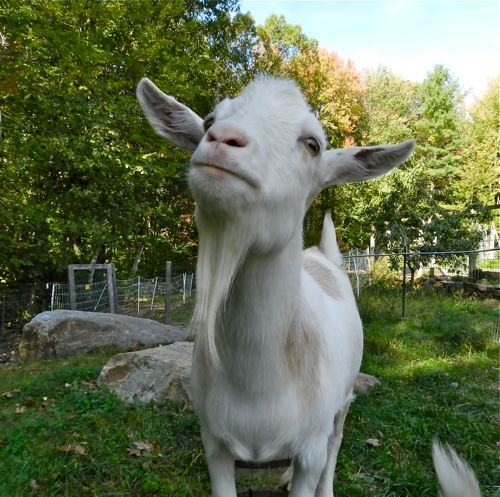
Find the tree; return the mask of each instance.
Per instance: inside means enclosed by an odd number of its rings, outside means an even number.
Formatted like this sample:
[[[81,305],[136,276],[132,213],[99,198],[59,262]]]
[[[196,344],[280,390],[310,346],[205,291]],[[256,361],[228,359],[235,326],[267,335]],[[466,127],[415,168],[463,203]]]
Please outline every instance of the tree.
[[[134,95],[135,86],[142,75],[148,75],[202,114],[211,107],[214,94],[235,92],[245,74],[253,32],[253,20],[239,14],[236,0],[202,0],[142,1],[140,10],[135,3],[118,0],[96,1],[30,0],[21,3],[10,0],[1,7],[0,29],[2,134],[0,182],[3,186],[0,223],[0,278],[9,281],[61,278],[68,263],[88,262],[92,259],[116,262],[120,274],[128,274],[137,253],[145,247],[143,258],[145,273],[158,272],[166,258],[178,253],[193,255],[194,227],[192,217],[193,205],[188,196],[184,173],[187,157],[156,138],[145,123]]]
[[[383,72],[377,76],[393,83],[389,88],[399,89],[399,96],[395,98],[397,91],[389,91],[385,101],[395,111],[392,115],[384,109],[383,100],[369,107],[370,142],[379,141],[381,137],[399,140],[404,137],[402,133],[417,137],[417,147],[413,155],[405,165],[386,177],[375,182],[373,186],[379,189],[378,193],[372,190],[368,204],[376,236],[377,245],[385,250],[397,252],[422,252],[454,250],[469,250],[477,248],[480,235],[473,225],[484,218],[484,211],[458,202],[457,187],[464,163],[464,144],[460,133],[462,118],[460,111],[461,99],[457,82],[452,79],[448,71],[438,65],[419,87],[394,79]],[[419,256],[408,260],[412,282],[416,270],[423,259]],[[367,96],[378,94],[368,89]],[[378,85],[370,87],[376,90]]]
[[[361,136],[356,136],[356,143],[371,145],[389,143],[396,143],[413,137],[416,117],[417,96],[418,90],[417,86],[394,75],[386,68],[379,68],[377,71],[364,73],[358,89],[360,102],[358,112],[357,131]],[[371,237],[374,233],[374,226],[377,222],[377,216],[383,216],[384,213],[374,207],[388,188],[389,175],[382,178],[367,182],[340,186],[327,192],[332,198],[327,200],[332,205],[339,238],[344,249],[351,248],[364,248],[368,246]],[[397,169],[409,169],[413,168],[413,157]]]
[[[362,143],[365,129],[365,122],[366,114],[363,103],[363,89],[360,75],[350,60],[344,61],[334,52],[329,52],[323,49],[318,49],[318,56],[322,79],[317,104],[319,117],[326,132],[330,147],[337,148]]]
[[[380,195],[373,197],[370,206],[374,214],[373,223],[377,246],[394,253],[410,252],[418,254],[407,258],[407,262],[410,273],[410,288],[413,284],[415,273],[422,263],[432,258],[420,255],[423,252],[472,250],[476,248],[481,236],[479,231],[473,229],[471,220],[475,213],[465,213],[461,210],[451,210],[437,201],[436,197],[428,187],[428,183],[419,166],[413,168],[397,170],[390,174],[381,186]],[[457,263],[458,259],[448,256],[437,256],[433,259],[437,261],[445,259]],[[392,263],[399,262],[397,258]]]
[[[500,152],[500,77],[490,81],[489,87],[482,97],[476,100],[470,111],[470,118],[464,125],[465,138],[464,153],[465,158],[463,167],[460,173],[459,189],[461,198],[464,204],[474,206],[478,204],[489,206],[493,204],[495,195],[500,192],[500,168],[499,164]]]
[[[364,74],[363,83],[364,87],[363,102],[366,113],[366,127],[367,131],[366,138],[367,144],[389,143],[402,141],[414,137],[417,117],[417,108],[419,104],[418,94],[419,88],[417,84],[402,79],[395,75],[386,67],[381,67],[374,71],[369,71]]]
[[[300,26],[288,24],[284,16],[271,15],[266,20],[264,24],[257,26],[256,31],[257,36],[253,50],[254,66],[254,73],[263,72],[274,75],[283,76],[293,79],[299,85],[313,109],[317,108],[318,97],[322,78],[319,61],[317,56],[318,50],[318,44],[316,40],[307,37],[302,31]]]
[[[427,179],[429,183],[428,187],[433,190],[434,194],[439,200],[450,203],[450,183],[458,178],[461,165],[461,154],[463,143],[460,132],[460,126],[459,105],[462,99],[458,83],[443,66],[437,65],[421,85],[419,98],[418,117],[415,128],[415,135],[418,145],[416,155],[418,163],[422,165],[422,173]]]

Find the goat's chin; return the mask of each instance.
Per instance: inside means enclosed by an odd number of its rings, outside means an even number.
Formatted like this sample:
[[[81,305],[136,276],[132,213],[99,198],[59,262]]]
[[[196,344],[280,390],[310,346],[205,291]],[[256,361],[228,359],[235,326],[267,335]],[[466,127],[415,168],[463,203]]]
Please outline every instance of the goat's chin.
[[[198,166],[189,170],[188,182],[194,198],[199,203],[203,203],[207,209],[215,209],[217,214],[220,215],[226,212],[231,212],[240,207],[247,206],[254,203],[257,199],[258,189],[242,178],[217,168],[206,166],[202,167]]]

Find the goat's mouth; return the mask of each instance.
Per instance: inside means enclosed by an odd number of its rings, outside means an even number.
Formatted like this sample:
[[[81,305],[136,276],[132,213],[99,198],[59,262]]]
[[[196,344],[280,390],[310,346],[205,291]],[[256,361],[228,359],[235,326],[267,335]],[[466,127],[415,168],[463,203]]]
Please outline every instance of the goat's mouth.
[[[209,174],[209,175],[218,179],[222,179],[228,176],[232,176],[237,178],[247,183],[253,188],[257,189],[258,185],[256,181],[248,175],[241,172],[228,167],[222,166],[218,164],[198,162],[191,165],[197,168],[201,168]]]

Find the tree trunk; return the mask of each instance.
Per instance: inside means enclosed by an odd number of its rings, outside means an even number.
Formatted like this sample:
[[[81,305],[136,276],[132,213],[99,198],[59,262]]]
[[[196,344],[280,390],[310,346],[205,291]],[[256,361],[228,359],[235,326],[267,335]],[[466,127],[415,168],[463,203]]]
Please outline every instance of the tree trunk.
[[[137,272],[139,263],[144,249],[144,245],[142,244],[141,244],[138,249],[136,254],[132,268],[132,273],[131,277],[135,277],[135,276]]]

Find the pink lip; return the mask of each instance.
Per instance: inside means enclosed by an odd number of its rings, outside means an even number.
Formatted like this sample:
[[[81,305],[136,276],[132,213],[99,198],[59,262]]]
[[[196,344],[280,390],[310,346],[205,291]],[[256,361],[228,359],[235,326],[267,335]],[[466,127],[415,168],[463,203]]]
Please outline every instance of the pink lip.
[[[230,175],[236,177],[241,180],[245,181],[248,184],[254,188],[256,188],[259,186],[252,179],[246,176],[241,175],[234,171],[219,165],[204,163],[195,163],[194,165],[197,167],[201,167],[207,170],[209,174],[217,178],[222,178],[226,176],[226,175]]]

